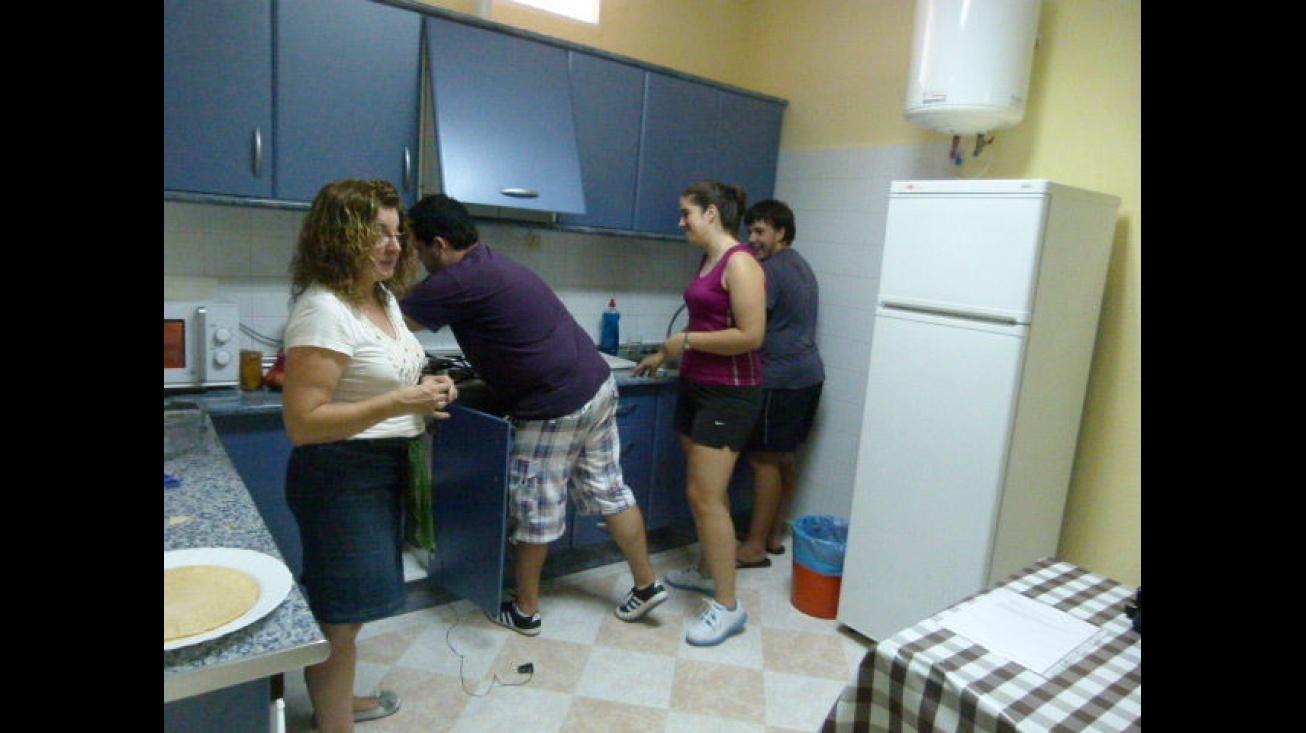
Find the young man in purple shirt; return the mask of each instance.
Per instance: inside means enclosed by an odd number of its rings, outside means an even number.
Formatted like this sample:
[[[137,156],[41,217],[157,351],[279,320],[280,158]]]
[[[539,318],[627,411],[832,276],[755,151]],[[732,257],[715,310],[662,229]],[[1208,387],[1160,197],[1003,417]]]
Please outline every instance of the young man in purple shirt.
[[[624,621],[636,621],[668,598],[651,565],[642,513],[622,475],[616,422],[617,388],[611,370],[588,335],[549,286],[534,272],[483,244],[470,213],[460,202],[441,193],[426,197],[411,208],[408,220],[416,251],[431,275],[399,300],[406,319],[414,330],[450,327],[465,357],[501,403],[514,427],[510,474],[510,538],[514,546],[516,600],[504,602],[490,620],[531,637],[540,634],[540,579],[550,543],[564,535],[568,495],[583,515],[601,514],[631,569],[634,585],[614,613]]]

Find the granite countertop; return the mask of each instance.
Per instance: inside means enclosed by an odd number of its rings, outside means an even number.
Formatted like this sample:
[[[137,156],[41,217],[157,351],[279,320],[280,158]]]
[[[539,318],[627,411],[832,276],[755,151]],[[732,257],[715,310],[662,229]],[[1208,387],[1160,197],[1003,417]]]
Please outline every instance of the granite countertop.
[[[279,394],[267,392],[266,404],[261,404],[257,393],[236,394],[214,392],[165,398],[165,474],[181,479],[180,487],[164,489],[164,551],[204,547],[229,547],[253,550],[284,561],[245,486],[228,457],[206,412],[185,408],[185,403],[211,402],[229,407],[237,401],[242,409],[281,411]],[[164,652],[164,699],[166,703],[315,664],[327,658],[330,649],[298,587],[293,585],[286,599],[269,614],[242,629],[205,642]]]
[[[164,398],[165,404],[189,403],[196,405],[209,414],[219,416],[261,414],[280,414],[282,410],[282,393],[265,388],[253,391],[244,391],[237,387],[212,389],[201,392],[167,392]],[[479,380],[470,380],[457,383],[460,394],[457,404],[496,414],[497,410],[492,407],[493,400],[483,382]],[[613,370],[619,389],[675,383],[679,378],[677,373],[663,370],[655,377],[646,376],[636,377],[630,375],[631,368]]]

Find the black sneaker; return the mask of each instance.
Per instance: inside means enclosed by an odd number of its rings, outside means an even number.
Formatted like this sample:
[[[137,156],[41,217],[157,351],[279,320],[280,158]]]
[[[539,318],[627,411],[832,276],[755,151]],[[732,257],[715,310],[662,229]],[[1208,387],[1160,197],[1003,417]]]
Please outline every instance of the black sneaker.
[[[615,615],[621,620],[630,622],[638,620],[663,602],[668,598],[668,593],[663,585],[656,579],[654,582],[642,589],[632,587],[621,604],[615,610]]]
[[[515,601],[504,601],[497,614],[487,612],[485,616],[495,623],[527,636],[538,636],[541,630],[541,618],[538,613],[528,616],[521,614],[515,605]]]

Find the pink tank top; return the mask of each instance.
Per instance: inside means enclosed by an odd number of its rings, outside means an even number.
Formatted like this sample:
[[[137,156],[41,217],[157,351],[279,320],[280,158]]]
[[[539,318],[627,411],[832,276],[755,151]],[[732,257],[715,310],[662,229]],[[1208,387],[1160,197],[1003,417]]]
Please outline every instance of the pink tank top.
[[[685,291],[684,297],[689,315],[687,330],[692,332],[719,331],[736,326],[728,292],[722,285],[723,273],[730,257],[738,255],[756,257],[755,253],[749,245],[739,244],[727,250],[707,275],[695,278]],[[730,356],[713,354],[693,349],[691,341],[691,349],[681,357],[680,378],[699,384],[731,386],[757,386],[763,384],[760,352],[756,350]]]

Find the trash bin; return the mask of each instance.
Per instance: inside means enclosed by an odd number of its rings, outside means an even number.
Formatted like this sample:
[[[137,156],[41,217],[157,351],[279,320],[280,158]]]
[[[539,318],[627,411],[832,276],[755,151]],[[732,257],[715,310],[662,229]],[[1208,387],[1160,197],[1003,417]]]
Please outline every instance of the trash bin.
[[[831,620],[836,617],[847,544],[848,519],[828,515],[811,515],[800,518],[793,523],[794,548],[793,579],[791,595],[791,604],[806,614]]]

